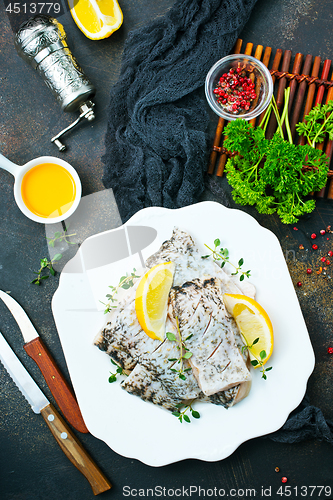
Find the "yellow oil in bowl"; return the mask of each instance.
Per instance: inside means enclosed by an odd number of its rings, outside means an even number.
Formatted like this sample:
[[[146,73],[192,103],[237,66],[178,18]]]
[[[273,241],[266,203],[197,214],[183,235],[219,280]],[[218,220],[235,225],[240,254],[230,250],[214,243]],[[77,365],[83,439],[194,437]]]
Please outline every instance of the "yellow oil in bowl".
[[[26,206],[33,214],[43,218],[55,218],[64,215],[72,206],[76,196],[76,187],[75,182],[70,172],[60,165],[53,163],[42,163],[30,169],[24,176],[22,180],[21,189],[22,200]]]

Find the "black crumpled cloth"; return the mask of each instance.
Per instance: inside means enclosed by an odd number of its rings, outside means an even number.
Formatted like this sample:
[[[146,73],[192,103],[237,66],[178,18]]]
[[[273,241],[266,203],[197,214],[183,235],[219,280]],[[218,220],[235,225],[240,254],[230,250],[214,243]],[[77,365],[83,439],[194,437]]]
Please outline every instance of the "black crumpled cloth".
[[[310,404],[307,396],[305,396],[299,407],[293,412],[291,414],[285,424],[277,431],[266,436],[265,437],[277,442],[286,443],[295,443],[311,439],[328,442],[329,444],[333,445],[333,422],[325,419],[322,410]]]
[[[213,64],[229,53],[249,16],[257,0],[177,0],[167,14],[141,28],[130,33],[125,44],[119,80],[111,89],[107,131],[105,139],[104,171],[103,182],[106,188],[112,188],[118,205],[122,221],[126,222],[134,213],[143,208],[153,206],[162,206],[168,208],[179,208],[197,202],[204,189],[204,174],[207,164],[209,113],[203,90],[206,75]]]
[[[177,208],[197,202],[205,187],[205,172],[211,140],[208,136],[210,118],[203,90],[206,74],[215,62],[229,53],[257,0],[177,0],[168,13],[146,26],[131,33],[125,45],[119,81],[112,87],[108,116],[108,124],[105,142],[106,151],[102,160],[105,165],[103,180],[105,187],[113,190],[123,223],[139,210],[151,206],[162,206],[168,208]],[[326,421],[321,410],[312,406],[305,397],[303,402],[290,416],[281,429],[264,437],[280,442],[293,443],[313,438],[333,444],[333,422]],[[211,181],[208,187],[213,194],[218,194],[219,201],[228,205],[225,193],[214,193],[220,188]]]

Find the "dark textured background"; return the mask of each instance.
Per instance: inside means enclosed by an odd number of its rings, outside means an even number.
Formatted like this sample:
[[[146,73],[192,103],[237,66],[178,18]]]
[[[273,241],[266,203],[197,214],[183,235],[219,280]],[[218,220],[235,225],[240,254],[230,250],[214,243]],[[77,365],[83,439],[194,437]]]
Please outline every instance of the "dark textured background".
[[[220,462],[212,463],[190,460],[156,469],[118,455],[93,436],[76,433],[79,439],[113,484],[113,489],[102,497],[118,500],[123,499],[122,488],[126,485],[139,489],[158,485],[168,488],[196,485],[205,488],[255,488],[260,499],[261,486],[272,487],[272,498],[282,498],[275,493],[281,484],[281,476],[285,475],[292,490],[291,498],[298,498],[294,486],[333,485],[333,449],[329,444],[310,440],[299,444],[280,444],[261,437],[242,444],[232,456]],[[4,500],[35,500],[43,498],[81,500],[94,498],[89,484],[59,449],[41,417],[33,413],[0,364],[0,498]],[[262,216],[248,210],[262,225],[270,229],[278,236],[287,259],[293,282],[302,281],[303,285],[297,291],[316,356],[316,368],[309,381],[308,392],[311,404],[321,407],[326,418],[333,420],[332,397],[332,372],[333,356],[327,355],[327,347],[333,346],[332,323],[332,280],[326,275],[306,275],[306,267],[319,268],[319,257],[333,247],[333,235],[318,238],[319,253],[312,252],[310,234],[333,224],[332,202],[322,201],[318,203],[314,214],[297,224],[298,232],[291,226],[284,226],[273,216]],[[107,40],[91,41],[78,30],[68,12],[59,19],[65,28],[72,51],[96,87],[96,121],[82,125],[65,138],[68,150],[63,157],[77,169],[82,181],[84,195],[102,190],[102,164],[109,89],[117,79],[124,42],[129,31],[166,12],[173,2],[169,0],[120,0],[124,16],[123,26]],[[37,156],[59,154],[49,139],[71,122],[74,116],[64,114],[36,73],[17,56],[13,44],[13,34],[3,3],[0,3],[0,152],[16,163],[23,164]],[[29,284],[39,263],[39,258],[47,255],[44,227],[25,218],[16,206],[13,197],[13,179],[5,170],[0,172],[0,289],[8,291],[22,304],[64,373],[68,374],[51,311],[51,298],[57,287],[57,278],[48,280],[41,289]],[[241,35],[245,42],[285,49],[318,55],[324,59],[333,57],[333,43],[331,33],[333,17],[333,6],[330,0],[259,0],[249,22]],[[54,401],[36,365],[24,352],[20,333],[5,307],[0,303],[0,329],[47,396]],[[292,366],[285,366],[291,377],[297,376]],[[207,191],[203,199],[220,199]],[[217,119],[212,115],[212,140]],[[229,192],[225,179],[216,181]],[[275,466],[280,466],[280,473],[274,472]],[[301,242],[305,250],[298,250]]]

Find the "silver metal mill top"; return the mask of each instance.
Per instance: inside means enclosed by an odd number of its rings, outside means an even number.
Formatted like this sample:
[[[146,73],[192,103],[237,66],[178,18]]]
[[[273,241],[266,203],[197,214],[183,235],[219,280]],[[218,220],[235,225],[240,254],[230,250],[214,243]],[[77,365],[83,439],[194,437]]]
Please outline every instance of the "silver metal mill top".
[[[19,56],[33,67],[43,79],[61,106],[62,110],[68,112],[79,111],[80,115],[74,122],[50,140],[58,146],[59,151],[66,150],[65,145],[60,141],[60,137],[79,123],[83,117],[90,121],[96,117],[93,110],[94,104],[91,100],[96,90],[83,71],[69,49],[64,28],[54,17],[43,15],[37,15],[24,22],[15,35],[14,44]]]

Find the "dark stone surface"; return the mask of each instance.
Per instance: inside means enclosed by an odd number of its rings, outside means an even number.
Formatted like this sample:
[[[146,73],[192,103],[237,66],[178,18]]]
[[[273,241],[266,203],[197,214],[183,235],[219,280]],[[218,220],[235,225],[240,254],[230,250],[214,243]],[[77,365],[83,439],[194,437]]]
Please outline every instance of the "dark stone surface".
[[[299,498],[301,486],[320,485],[333,487],[332,461],[333,449],[329,444],[311,441],[290,445],[274,443],[267,439],[254,439],[241,445],[233,455],[223,461],[212,463],[190,460],[156,469],[118,455],[91,435],[75,434],[114,485],[110,492],[103,494],[104,498],[121,500],[125,485],[138,489],[155,487],[180,488],[195,485],[205,488],[244,489],[243,499],[246,489],[256,488],[256,498],[264,498],[260,488],[272,487],[271,498],[281,498],[277,493],[282,475],[287,476],[292,493],[288,498]],[[40,498],[82,500],[94,498],[89,484],[59,449],[41,417],[34,415],[0,364],[0,498],[6,500],[36,500]],[[78,170],[82,183],[84,196],[102,190],[102,165],[109,90],[118,76],[123,45],[129,31],[164,13],[172,4],[172,0],[146,1],[122,0],[121,5],[124,15],[124,25],[108,39],[92,42],[79,31],[68,12],[59,18],[66,30],[70,47],[81,65],[96,87],[96,120],[90,124],[83,124],[66,137],[67,151],[63,157]],[[57,156],[57,149],[50,142],[50,138],[71,122],[75,116],[64,114],[37,74],[18,57],[13,46],[13,34],[4,4],[0,4],[0,152],[16,163],[23,164],[35,157],[48,154]],[[308,383],[309,402],[321,408],[327,418],[333,420],[332,399],[332,357],[327,356],[327,347],[333,346],[332,321],[332,281],[326,275],[306,275],[306,267],[319,268],[319,253],[312,252],[310,235],[333,223],[332,203],[324,200],[318,203],[314,214],[297,224],[298,232],[291,226],[284,226],[274,217],[260,215],[246,208],[259,222],[277,235],[285,253],[293,282],[302,281],[304,285],[297,292],[316,355],[316,367]],[[68,380],[69,376],[51,312],[51,299],[57,287],[57,278],[48,280],[41,289],[30,284],[34,270],[38,269],[39,258],[48,255],[44,227],[25,218],[16,206],[13,196],[13,179],[9,173],[0,170],[0,289],[8,291],[22,304]],[[279,48],[330,58],[333,53],[331,31],[333,12],[331,1],[297,0],[259,1],[242,35],[244,41]],[[51,401],[52,397],[36,365],[24,352],[19,330],[5,307],[0,302],[0,329],[33,377]],[[320,256],[333,247],[331,233],[326,237],[320,239]],[[216,182],[229,194],[228,187],[224,178]],[[292,366],[285,366],[291,377],[296,376]],[[207,191],[205,199],[221,199]],[[212,116],[212,138],[217,121]],[[274,472],[275,466],[280,466],[280,473]],[[185,445],[175,442],[175,447]],[[299,251],[301,242],[305,248]]]

